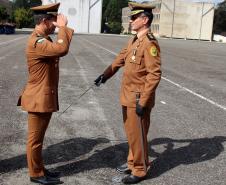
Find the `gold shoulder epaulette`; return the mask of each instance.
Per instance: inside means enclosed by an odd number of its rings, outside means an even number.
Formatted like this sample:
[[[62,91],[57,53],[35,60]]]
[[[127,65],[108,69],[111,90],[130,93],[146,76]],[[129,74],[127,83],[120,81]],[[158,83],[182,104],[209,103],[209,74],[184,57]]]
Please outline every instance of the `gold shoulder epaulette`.
[[[36,40],[35,39],[34,48],[36,48],[37,43],[41,43],[46,40],[45,38],[38,36]]]
[[[155,36],[151,33],[148,33],[147,36],[150,41],[157,40]]]

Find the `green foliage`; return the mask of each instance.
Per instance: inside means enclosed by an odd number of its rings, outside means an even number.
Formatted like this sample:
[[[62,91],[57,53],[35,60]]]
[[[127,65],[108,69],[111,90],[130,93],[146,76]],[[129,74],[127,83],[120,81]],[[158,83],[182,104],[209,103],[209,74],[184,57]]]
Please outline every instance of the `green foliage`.
[[[13,3],[14,9],[21,8],[25,8],[27,9],[34,6],[38,6],[42,4],[42,1],[40,0],[13,0]]]
[[[119,34],[121,33],[122,29],[121,23],[119,22],[109,22],[108,27],[109,25],[110,33]]]
[[[217,34],[221,34],[222,32],[226,32],[226,1],[223,2],[219,4],[217,9],[215,11],[214,19],[213,32]]]
[[[223,2],[219,3],[218,8],[223,10],[226,11],[226,1],[224,0]]]
[[[104,11],[104,15],[107,19],[108,17],[107,21],[111,22],[115,21],[120,22],[120,14],[121,14],[120,12],[121,10],[118,3],[117,4],[117,0],[112,0],[110,1],[109,1],[108,5],[105,12]]]
[[[111,33],[120,33],[122,28],[121,29],[121,24],[122,8],[127,7],[128,5],[128,0],[103,0],[102,17],[102,32],[107,29],[106,28],[108,25],[108,29],[107,30]]]
[[[9,16],[5,7],[1,6],[0,7],[0,22],[2,20],[6,20]]]
[[[31,7],[38,6],[42,4],[42,1],[40,0],[13,0],[13,14],[12,18],[16,23],[17,27],[21,28],[24,27],[32,27],[34,26],[33,19],[33,15],[31,10],[30,9]]]
[[[17,9],[16,9],[14,13],[14,17],[17,27],[21,28],[24,27],[30,27],[33,21],[33,18],[32,11],[28,9],[23,8],[19,8]]]

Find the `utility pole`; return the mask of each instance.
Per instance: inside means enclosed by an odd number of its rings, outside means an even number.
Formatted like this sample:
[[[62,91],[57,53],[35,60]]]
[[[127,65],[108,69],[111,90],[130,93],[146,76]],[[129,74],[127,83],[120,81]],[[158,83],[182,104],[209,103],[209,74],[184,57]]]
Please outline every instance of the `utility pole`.
[[[88,34],[90,31],[90,16],[91,4],[91,0],[89,0],[89,5],[88,18]]]
[[[172,24],[171,37],[172,39],[174,30],[174,26],[175,12],[175,0],[174,1],[173,14]]]
[[[203,17],[204,7],[204,2],[202,2],[202,9],[201,20],[200,27],[199,40],[201,40],[202,28]]]

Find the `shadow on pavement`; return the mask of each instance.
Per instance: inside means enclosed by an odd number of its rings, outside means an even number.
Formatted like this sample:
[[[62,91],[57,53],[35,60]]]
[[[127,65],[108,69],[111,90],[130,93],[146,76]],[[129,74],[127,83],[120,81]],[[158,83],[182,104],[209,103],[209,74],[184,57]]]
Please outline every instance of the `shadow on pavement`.
[[[152,162],[152,166],[148,174],[148,178],[153,178],[157,177],[171,169],[183,164],[183,165],[187,165],[200,162],[205,161],[212,159],[216,157],[222,152],[224,151],[223,141],[224,142],[226,141],[226,137],[220,136],[216,136],[212,138],[187,139],[178,140],[167,138],[158,138],[151,141],[150,144],[151,149],[150,150],[151,156],[157,158],[153,161]],[[165,151],[161,153],[157,153],[153,148],[156,145],[164,145],[165,149]],[[180,147],[177,147],[178,144],[184,146]]]
[[[47,148],[43,150],[43,156],[45,165],[49,164],[53,164],[61,162],[65,162],[76,159],[78,157],[90,152],[96,145],[111,142],[107,139],[103,138],[90,139],[84,138],[73,138],[75,139],[71,139],[52,145],[48,146]],[[24,154],[15,157],[3,160],[0,161],[0,173],[5,173],[17,170],[23,168],[27,167],[26,155]]]
[[[74,138],[48,147],[43,151],[45,162],[45,164],[54,164],[62,162],[68,163],[57,167],[55,170],[62,172],[62,176],[72,175],[80,172],[103,168],[114,168],[121,164],[125,163],[128,148],[126,143],[117,144],[103,149],[101,149],[101,145],[105,143],[110,143],[109,139],[101,138],[94,139],[78,138]],[[223,144],[226,140],[226,137],[220,136],[216,136],[212,138],[187,139],[177,140],[169,138],[156,138],[149,143],[150,152],[150,156],[155,158],[152,163],[152,167],[149,171],[148,178],[153,178],[157,177],[171,169],[176,167],[182,164],[186,165],[209,160],[215,158],[224,150]],[[26,167],[26,154],[0,161],[0,173],[5,173],[17,170],[18,169]],[[164,147],[165,151],[159,153],[155,151],[154,147]],[[89,154],[87,158],[82,155]]]

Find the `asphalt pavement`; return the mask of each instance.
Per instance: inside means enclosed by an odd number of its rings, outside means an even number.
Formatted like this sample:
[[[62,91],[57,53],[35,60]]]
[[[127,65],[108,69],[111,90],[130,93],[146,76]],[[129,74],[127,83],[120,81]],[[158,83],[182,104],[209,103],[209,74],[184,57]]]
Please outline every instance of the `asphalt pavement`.
[[[159,39],[161,50],[163,75],[157,91],[156,105],[151,114],[151,125],[148,137],[149,141],[150,159],[152,163],[147,179],[139,184],[146,185],[226,185],[226,179],[226,51],[226,45],[221,43],[187,40]],[[123,68],[102,86],[90,88],[93,82],[114,59],[121,48],[125,46],[129,38],[128,36],[86,35],[74,35],[68,55],[62,58],[60,64],[60,78],[59,89],[60,111],[54,114],[46,134],[43,152],[45,163],[48,168],[62,172],[61,180],[67,185],[93,185],[120,184],[111,180],[118,176],[115,167],[126,162],[127,150],[127,143],[123,127],[119,97],[120,84]],[[0,185],[30,185],[26,160],[26,147],[27,113],[16,107],[18,97],[27,80],[27,71],[26,60],[24,52],[28,34],[19,34],[17,35],[0,35],[0,133]],[[65,113],[61,113],[69,107]]]

